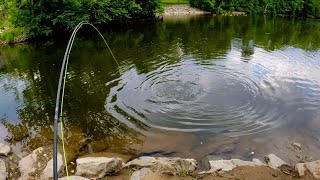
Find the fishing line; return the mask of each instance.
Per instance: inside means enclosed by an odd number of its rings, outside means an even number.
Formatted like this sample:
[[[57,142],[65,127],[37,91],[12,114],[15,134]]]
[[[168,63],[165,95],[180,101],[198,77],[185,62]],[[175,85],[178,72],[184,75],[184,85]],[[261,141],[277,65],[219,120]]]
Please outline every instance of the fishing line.
[[[66,153],[64,144],[63,123],[63,108],[64,102],[65,88],[67,72],[68,65],[69,61],[69,57],[74,40],[79,29],[84,25],[88,25],[94,28],[98,33],[103,40],[119,69],[120,69],[119,63],[118,62],[105,39],[98,29],[92,24],[87,22],[80,22],[74,29],[74,30],[69,40],[64,56],[61,68],[58,86],[57,93],[55,110],[54,123],[54,137],[53,158],[53,174],[54,180],[58,180],[58,171],[57,167],[58,165],[57,158],[57,154],[58,126],[60,122],[61,132],[61,136],[63,152],[64,160],[65,167],[68,180],[69,180],[69,176],[68,171]],[[61,107],[60,104],[60,99],[61,101]],[[62,90],[62,95],[61,92],[61,88]],[[60,112],[59,114],[59,110],[60,108]]]

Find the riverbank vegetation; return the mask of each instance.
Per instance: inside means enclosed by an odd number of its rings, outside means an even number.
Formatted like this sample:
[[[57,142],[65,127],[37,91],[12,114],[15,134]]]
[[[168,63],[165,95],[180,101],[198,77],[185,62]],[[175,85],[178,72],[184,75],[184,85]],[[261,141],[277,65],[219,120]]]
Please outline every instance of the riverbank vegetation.
[[[166,4],[189,4],[189,0],[162,0],[161,3]]]
[[[192,6],[216,13],[228,14],[230,12],[237,11],[246,12],[251,14],[290,15],[302,17],[320,18],[320,0],[98,0],[53,0],[49,1],[43,0],[25,0],[21,1],[9,0],[0,0],[0,43],[12,43],[24,41],[30,39],[49,37],[71,31],[80,21],[87,21],[97,25],[104,25],[111,22],[122,23],[130,22],[138,20],[155,19],[158,12],[161,12],[161,4],[184,4],[189,2]]]
[[[122,23],[130,21],[145,19],[154,19],[156,13],[160,8],[160,0],[98,0],[53,0],[49,1],[45,0],[26,0],[22,1],[8,0],[0,0],[0,41],[8,43],[18,41],[23,39],[32,38],[45,37],[66,31],[69,31],[76,26],[76,24],[82,21],[87,21],[96,24],[105,24],[111,22],[117,22]]]
[[[226,13],[236,11],[246,12],[252,14],[256,14],[285,15],[303,17],[316,18],[320,18],[320,0],[190,0],[190,4],[195,7],[198,7],[203,9],[209,11],[216,13]]]

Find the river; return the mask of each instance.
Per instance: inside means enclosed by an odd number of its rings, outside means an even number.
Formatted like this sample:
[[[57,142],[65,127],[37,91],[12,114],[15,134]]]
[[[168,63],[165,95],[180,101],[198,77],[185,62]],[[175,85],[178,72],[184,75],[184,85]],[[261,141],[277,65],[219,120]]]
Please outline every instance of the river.
[[[196,158],[206,167],[205,159],[230,158],[250,159],[254,157],[262,157],[269,153],[274,153],[288,162],[298,161],[302,158],[320,159],[320,22],[316,20],[305,20],[274,18],[259,16],[233,17],[214,16],[170,18],[154,24],[136,25],[130,28],[120,27],[102,30],[104,35],[119,63],[119,68],[97,34],[88,27],[80,33],[71,52],[65,93],[64,118],[68,153],[73,157],[98,152],[108,152],[138,156],[148,155],[159,156],[175,156]],[[40,146],[51,145],[53,136],[53,119],[58,77],[67,39],[58,39],[51,42],[1,46],[0,54],[0,141],[11,145],[16,153],[21,156]],[[290,145],[294,142],[299,142],[302,146],[302,152],[297,153]]]

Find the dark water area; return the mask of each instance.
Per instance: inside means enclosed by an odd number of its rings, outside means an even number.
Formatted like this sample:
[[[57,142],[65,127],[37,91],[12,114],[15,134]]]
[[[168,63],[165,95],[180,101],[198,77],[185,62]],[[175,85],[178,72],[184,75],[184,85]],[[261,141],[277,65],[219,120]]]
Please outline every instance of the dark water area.
[[[73,157],[100,152],[110,152],[137,156],[144,155],[189,157],[196,158],[205,168],[207,159],[226,158],[234,158],[249,159],[255,157],[261,158],[269,153],[274,153],[288,161],[299,161],[296,151],[291,148],[292,142],[300,142],[302,146],[302,156],[320,159],[320,22],[316,20],[300,20],[265,17],[261,16],[235,17],[219,17],[195,17],[166,19],[155,24],[138,25],[133,28],[114,28],[102,30],[121,67],[115,63],[99,37],[90,30],[83,31],[76,40],[70,56],[70,62],[67,77],[64,116],[68,154]],[[61,63],[67,42],[63,39],[42,44],[25,44],[0,47],[0,141],[11,145],[16,153],[22,155],[38,147],[51,144],[53,137],[53,120],[56,91]]]

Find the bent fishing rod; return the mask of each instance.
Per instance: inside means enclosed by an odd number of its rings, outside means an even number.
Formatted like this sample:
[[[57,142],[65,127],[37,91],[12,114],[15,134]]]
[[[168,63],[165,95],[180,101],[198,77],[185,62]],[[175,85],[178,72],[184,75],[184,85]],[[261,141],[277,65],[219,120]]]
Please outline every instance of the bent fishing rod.
[[[86,22],[80,22],[74,29],[69,40],[64,56],[62,63],[59,80],[57,91],[55,110],[54,121],[54,128],[53,161],[53,176],[54,180],[58,180],[58,151],[57,147],[58,143],[58,127],[60,122],[60,125],[61,137],[63,152],[65,168],[68,180],[69,180],[69,178],[67,164],[66,154],[64,146],[63,125],[63,108],[65,89],[66,80],[68,64],[69,62],[69,57],[74,40],[79,29],[84,25],[88,25],[92,27],[93,27],[103,40],[107,48],[110,52],[118,67],[120,68],[120,67],[117,61],[108,44],[103,36],[100,32],[93,24]]]

